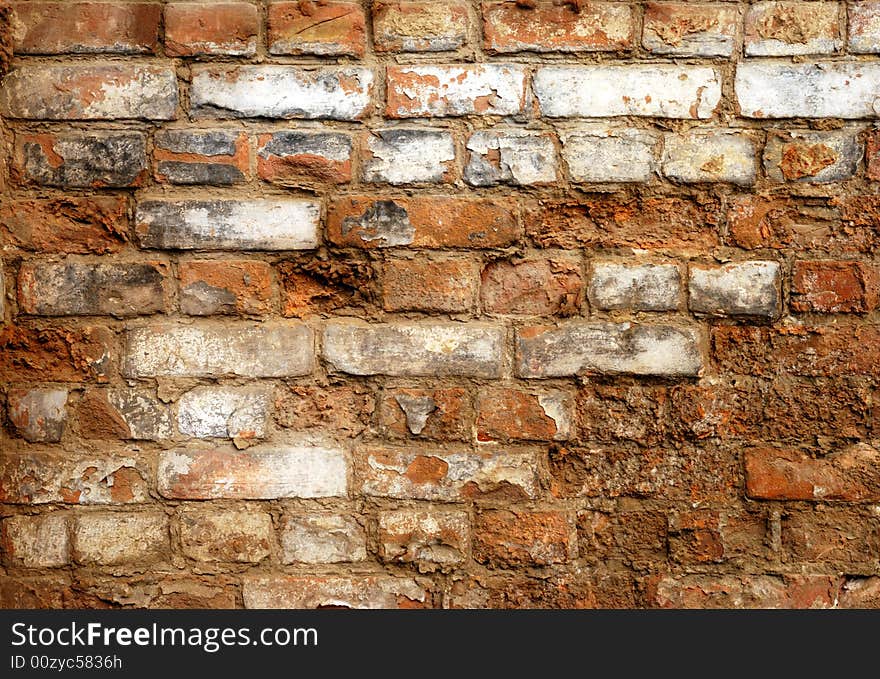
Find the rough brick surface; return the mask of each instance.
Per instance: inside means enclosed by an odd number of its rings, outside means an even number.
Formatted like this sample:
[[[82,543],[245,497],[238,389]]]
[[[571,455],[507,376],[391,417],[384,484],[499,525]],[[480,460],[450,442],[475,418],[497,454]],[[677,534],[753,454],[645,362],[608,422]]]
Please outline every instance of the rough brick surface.
[[[565,608],[880,607],[880,407],[880,0],[6,0],[0,12],[0,608],[170,607]]]

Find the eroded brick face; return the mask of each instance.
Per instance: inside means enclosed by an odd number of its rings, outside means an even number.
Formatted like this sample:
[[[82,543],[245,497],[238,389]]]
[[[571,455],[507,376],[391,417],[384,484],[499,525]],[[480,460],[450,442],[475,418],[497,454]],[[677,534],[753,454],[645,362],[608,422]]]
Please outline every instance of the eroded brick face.
[[[12,0],[0,4],[0,599],[1,607],[307,607],[423,608],[878,607],[880,531],[880,324],[880,2],[873,0],[578,0]]]

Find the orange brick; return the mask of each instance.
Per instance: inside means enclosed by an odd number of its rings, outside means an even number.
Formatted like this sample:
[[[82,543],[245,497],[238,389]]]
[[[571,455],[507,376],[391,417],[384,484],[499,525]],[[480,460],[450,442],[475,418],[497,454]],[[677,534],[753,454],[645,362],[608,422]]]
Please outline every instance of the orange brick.
[[[385,262],[383,281],[383,296],[384,308],[389,311],[406,311],[465,312],[473,308],[479,281],[478,264],[470,259],[431,259],[422,257],[417,259],[392,259]]]
[[[165,53],[170,56],[225,55],[236,56],[251,56],[255,54],[260,22],[256,6],[247,2],[203,3],[172,3],[165,6]]]
[[[195,261],[181,262],[179,271],[181,311],[191,315],[232,314],[261,314],[271,312],[273,308],[274,286],[271,266],[264,262],[243,260],[239,261]]]
[[[269,53],[282,55],[293,54],[306,54],[326,56],[343,55],[361,57],[365,50],[365,20],[363,10],[357,2],[331,2],[296,1],[292,2],[274,2],[269,6],[268,23]]]

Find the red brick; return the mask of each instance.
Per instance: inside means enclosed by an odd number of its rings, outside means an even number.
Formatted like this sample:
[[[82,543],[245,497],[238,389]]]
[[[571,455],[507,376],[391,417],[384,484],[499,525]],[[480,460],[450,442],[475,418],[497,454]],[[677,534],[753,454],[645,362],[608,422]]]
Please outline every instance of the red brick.
[[[827,313],[868,312],[877,308],[880,294],[880,280],[876,266],[867,263],[848,261],[829,261],[796,261],[793,270],[791,306],[793,310],[805,312],[812,311]]]
[[[165,5],[165,51],[168,56],[224,55],[249,56],[255,54],[260,21],[256,5],[245,2],[218,2],[208,3],[182,2]]]
[[[365,49],[365,20],[363,10],[360,5],[353,2],[333,2],[296,1],[292,2],[274,2],[269,5],[268,24],[268,40],[270,54],[309,54],[327,56],[336,55],[363,56]]]
[[[383,303],[386,311],[466,312],[473,309],[479,282],[478,262],[465,258],[431,258],[421,257],[417,259],[405,259],[399,258],[386,260],[383,271]]]
[[[536,441],[565,440],[571,435],[571,419],[572,404],[570,395],[563,391],[545,391],[538,393],[533,393],[507,388],[482,389],[477,400],[477,412],[476,435],[478,441],[534,440]]]
[[[651,570],[664,563],[667,556],[667,519],[665,513],[653,511],[620,511],[612,513],[585,511],[578,514],[577,524],[581,558],[608,565],[614,562],[636,567],[642,570]]]
[[[549,202],[533,204],[528,208],[524,219],[528,236],[540,247],[556,247],[570,249],[604,247],[631,247],[643,249],[676,248],[683,252],[700,252],[719,244],[717,226],[720,214],[720,206],[714,199],[661,196],[635,197],[615,194],[594,197],[580,202]]]
[[[467,41],[469,17],[467,3],[455,0],[434,1],[430,2],[378,2],[373,5],[374,40],[376,52],[429,52],[454,50],[463,46]]]
[[[352,141],[349,135],[332,132],[297,131],[283,131],[260,135],[257,140],[257,165],[260,178],[284,186],[309,186],[313,184],[343,184],[352,180]]]
[[[715,563],[764,563],[772,554],[770,546],[770,521],[765,513],[758,511],[753,512],[700,509],[690,511],[677,512],[669,517],[669,553],[671,558],[678,563],[689,565]]]
[[[571,517],[561,512],[526,512],[498,510],[480,512],[474,519],[473,534],[473,556],[477,562],[493,568],[541,566],[568,562],[576,556],[575,528]]]
[[[474,410],[467,390],[459,388],[421,389],[414,388],[390,388],[385,391],[381,405],[380,418],[386,435],[392,438],[407,438],[411,436],[435,440],[468,440],[471,435],[474,418]]]
[[[722,608],[727,609],[741,609],[766,608],[779,609],[832,608],[835,602],[842,582],[836,577],[820,575],[685,575],[658,577],[652,587],[653,604],[663,608],[706,609]]]
[[[0,580],[0,608],[9,609],[94,609],[111,608],[109,604],[97,596],[79,591],[67,575],[38,575],[21,577],[6,576]]]
[[[340,246],[371,248],[406,246],[429,248],[457,247],[462,248],[490,248],[505,247],[514,243],[520,236],[515,201],[501,199],[461,199],[449,197],[420,197],[407,198],[340,197],[332,203],[328,214],[327,237],[333,243]]]
[[[123,3],[95,2],[14,2],[13,6],[14,14],[13,22],[16,28],[13,32],[15,54],[113,53],[153,53],[157,47],[159,26],[161,15],[161,4],[155,3],[127,2]]]
[[[618,3],[597,2],[583,3],[531,3],[532,7],[523,7],[520,3],[512,1],[502,2],[482,2],[482,9],[484,20],[485,47],[489,52],[504,53],[526,51],[549,52],[589,52],[622,50],[631,46],[634,33],[633,16],[631,9],[626,5]]]
[[[575,573],[546,573],[543,568],[541,573],[532,577],[522,574],[489,576],[481,575],[455,580],[452,584],[448,599],[451,608],[485,609],[632,609],[638,606],[634,580],[630,574],[625,572],[590,572],[580,569]]]
[[[331,259],[308,257],[297,260],[281,262],[278,267],[281,289],[282,315],[289,317],[303,318],[314,314],[329,313],[345,308],[362,308],[373,301],[373,284],[374,277],[373,263],[360,256],[336,254]]]
[[[547,316],[551,315],[570,316],[578,314],[583,301],[584,284],[580,262],[576,258],[553,257],[518,260],[503,260],[489,264],[482,272],[481,301],[484,312],[502,314]]]
[[[83,381],[92,380],[105,381],[113,371],[115,356],[118,356],[113,335],[107,328],[90,326],[79,329],[52,327],[41,328],[7,325],[0,331],[0,381],[15,382],[42,381]]]
[[[249,260],[225,260],[219,261],[206,260],[202,261],[184,261],[179,264],[180,292],[180,302],[183,313],[194,315],[229,314],[268,314],[274,309],[274,284],[271,266],[265,262]]]
[[[789,500],[867,502],[880,502],[880,451],[866,444],[857,444],[822,457],[812,457],[806,453],[795,449],[753,448],[745,452],[746,491],[749,497],[768,500]]]
[[[866,149],[867,175],[870,180],[880,180],[880,130],[871,131],[867,136]]]
[[[48,199],[5,200],[0,205],[0,249],[17,248],[45,253],[102,254],[119,251],[128,239],[127,200],[115,197],[93,197],[87,198],[65,197]]]
[[[754,375],[790,374],[803,376],[880,375],[880,326],[841,324],[831,325],[790,325],[771,327],[719,326],[712,329],[712,352],[719,369],[727,373]]]
[[[772,248],[776,249],[821,250],[849,252],[873,250],[880,242],[872,227],[865,223],[844,228],[839,222],[835,201],[826,199],[799,201],[789,198],[781,198],[750,195],[738,196],[731,200],[727,216],[730,244],[749,249]]]

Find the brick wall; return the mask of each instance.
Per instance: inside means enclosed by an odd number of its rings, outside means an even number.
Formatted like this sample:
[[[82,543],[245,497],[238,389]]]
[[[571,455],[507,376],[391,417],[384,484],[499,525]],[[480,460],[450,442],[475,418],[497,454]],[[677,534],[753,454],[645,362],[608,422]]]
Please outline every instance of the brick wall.
[[[880,2],[375,1],[117,2],[12,2],[0,12],[0,123],[7,166],[0,177],[2,452],[2,606],[310,607],[322,605],[428,607],[880,606],[880,453],[874,445],[880,364],[880,191]]]

